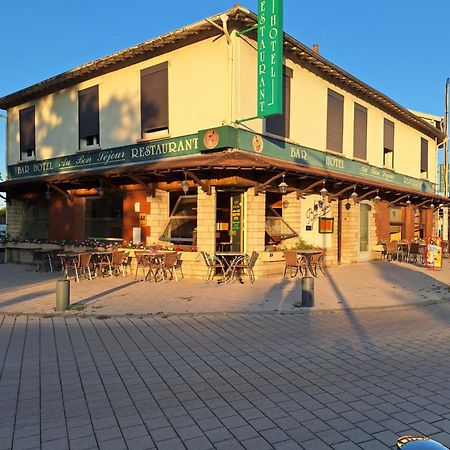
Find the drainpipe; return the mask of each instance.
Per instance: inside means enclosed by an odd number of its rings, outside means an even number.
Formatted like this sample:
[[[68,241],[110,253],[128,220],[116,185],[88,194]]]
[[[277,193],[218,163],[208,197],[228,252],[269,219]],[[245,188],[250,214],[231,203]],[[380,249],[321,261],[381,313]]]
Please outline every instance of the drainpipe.
[[[227,117],[224,121],[224,124],[230,124],[233,122],[234,112],[234,96],[235,90],[234,67],[234,49],[232,36],[230,34],[227,25],[229,19],[227,14],[223,14],[219,16],[222,22],[222,26],[218,25],[213,21],[209,19],[204,19],[210,24],[224,33],[228,46],[228,70],[229,96],[230,94]]]
[[[227,42],[228,46],[228,60],[229,94],[229,106],[228,111],[227,124],[231,124],[233,122],[234,114],[235,88],[234,51],[233,41],[228,29],[228,15],[222,14],[220,18],[222,22],[223,31],[226,37]]]

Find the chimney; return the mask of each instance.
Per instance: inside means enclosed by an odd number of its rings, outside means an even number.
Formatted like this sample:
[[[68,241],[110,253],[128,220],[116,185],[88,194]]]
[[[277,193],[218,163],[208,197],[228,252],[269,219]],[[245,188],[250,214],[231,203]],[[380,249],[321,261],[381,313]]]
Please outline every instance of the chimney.
[[[313,44],[313,48],[312,48],[314,52],[319,54],[319,45],[317,44]]]

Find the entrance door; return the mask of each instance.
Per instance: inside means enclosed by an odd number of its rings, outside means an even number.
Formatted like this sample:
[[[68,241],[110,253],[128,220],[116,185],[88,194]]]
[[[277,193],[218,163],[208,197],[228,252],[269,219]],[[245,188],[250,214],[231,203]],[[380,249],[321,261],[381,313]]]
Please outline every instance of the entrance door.
[[[359,242],[359,261],[369,260],[369,219],[370,205],[366,204],[360,204],[360,219]]]
[[[226,251],[240,252],[244,251],[244,206],[243,208],[244,196],[242,192],[218,191],[217,196],[216,236],[216,250],[221,252]]]

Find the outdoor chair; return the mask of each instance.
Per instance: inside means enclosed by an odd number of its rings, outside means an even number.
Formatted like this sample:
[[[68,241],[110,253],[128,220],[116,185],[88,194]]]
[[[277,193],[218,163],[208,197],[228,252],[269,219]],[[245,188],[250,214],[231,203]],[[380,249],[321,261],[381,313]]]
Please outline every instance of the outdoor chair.
[[[137,279],[137,275],[139,270],[143,270],[144,272],[144,276],[143,280],[144,280],[150,268],[150,262],[146,255],[141,253],[136,252],[135,256],[136,258],[136,264],[135,279]]]
[[[132,261],[132,256],[130,256],[130,252],[124,252],[122,262],[121,264],[123,268],[124,273],[125,275],[128,271],[128,268],[131,274],[132,269],[132,265],[131,267]]]
[[[64,267],[64,271],[67,278],[69,275],[69,270],[73,270],[75,274],[75,279],[78,283],[80,280],[80,275],[84,275],[89,277],[89,280],[92,280],[91,267],[90,269],[91,257],[91,253],[80,253],[77,258],[72,258],[66,262]]]
[[[314,277],[317,277],[318,273],[318,269],[321,271],[324,276],[326,276],[324,264],[324,254],[322,253],[317,253],[319,254],[315,254],[311,255],[311,257],[309,261],[309,269],[311,273]]]
[[[223,275],[225,272],[224,265],[221,259],[214,255],[211,255],[210,253],[202,251],[202,255],[204,259],[205,263],[207,267],[207,272],[205,278],[205,283],[207,283],[213,279],[215,275],[218,268],[220,268]]]
[[[423,263],[424,259],[422,249],[420,243],[416,242],[412,242],[410,245],[409,249],[408,258],[408,262],[413,263],[418,262]]]
[[[175,279],[175,281],[178,281],[177,270],[181,271],[182,278],[184,278],[181,267],[177,252],[168,252],[164,254],[163,269],[165,277],[168,273],[171,279]]]
[[[300,272],[303,277],[303,270],[299,263],[300,263],[299,259],[298,258],[296,250],[284,250],[283,253],[285,260],[285,266],[283,276],[284,279],[288,270],[290,271],[290,277],[293,278]],[[292,273],[295,272],[294,274]]]
[[[388,261],[392,261],[396,259],[397,259],[398,255],[397,248],[397,241],[387,242],[386,260],[387,259]]]
[[[255,265],[259,255],[256,251],[253,251],[249,258],[247,255],[246,255],[236,260],[231,269],[232,270],[230,279],[232,281],[236,281],[241,273],[247,273],[252,285],[256,278],[254,274],[253,269]]]
[[[124,257],[125,251],[115,251],[117,252],[113,252],[112,257],[110,263],[110,275],[117,275],[121,273],[124,278],[125,276],[125,270],[123,264]]]
[[[405,261],[405,263],[408,259],[409,251],[409,242],[407,241],[401,241],[397,242],[397,260],[400,261]]]

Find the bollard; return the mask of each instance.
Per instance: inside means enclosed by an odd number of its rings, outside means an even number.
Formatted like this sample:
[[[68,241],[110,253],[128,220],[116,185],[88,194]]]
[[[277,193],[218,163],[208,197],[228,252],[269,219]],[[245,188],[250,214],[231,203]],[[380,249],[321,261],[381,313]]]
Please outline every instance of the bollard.
[[[70,303],[70,280],[58,280],[56,283],[56,311],[62,311],[66,310]]]
[[[314,278],[312,277],[302,277],[302,307],[313,307],[314,305]]]

